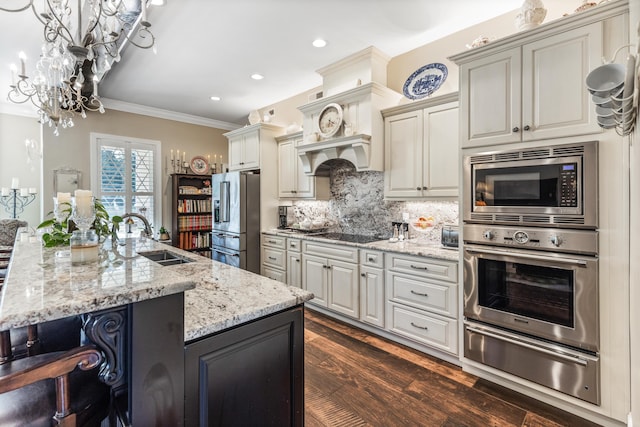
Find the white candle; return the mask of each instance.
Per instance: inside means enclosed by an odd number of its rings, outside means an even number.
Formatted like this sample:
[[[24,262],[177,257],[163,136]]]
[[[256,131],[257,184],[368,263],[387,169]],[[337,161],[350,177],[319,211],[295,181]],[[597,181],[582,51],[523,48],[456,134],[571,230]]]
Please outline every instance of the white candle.
[[[182,156],[182,161],[185,162],[186,160],[186,151],[183,151]]]
[[[17,68],[15,64],[11,64],[10,69],[11,69],[12,85],[15,86],[17,81],[16,78]]]
[[[89,190],[75,190],[75,202],[77,214],[81,216],[86,217],[91,215],[91,207],[93,202],[92,197],[92,192]]]
[[[19,187],[19,179],[17,177],[13,177],[11,183],[11,189],[18,189]]]
[[[28,191],[30,195],[31,194],[35,194],[37,193],[37,189],[34,187],[29,187]]]
[[[69,203],[70,205],[71,199],[71,193],[67,192],[58,192],[57,195],[57,200],[58,204],[65,203]]]
[[[20,191],[20,196],[25,197],[29,196],[28,195],[28,191],[27,188],[21,188]]]
[[[172,148],[170,151],[170,157],[171,161],[174,161],[174,152]]]
[[[9,194],[9,189],[6,187],[2,187],[0,190],[1,197],[2,196],[8,196]]]
[[[21,65],[21,76],[26,76],[26,54],[22,51],[20,52],[19,53],[19,57]]]
[[[92,95],[96,98],[98,98],[98,80],[97,76],[94,76],[93,79],[93,93]]]

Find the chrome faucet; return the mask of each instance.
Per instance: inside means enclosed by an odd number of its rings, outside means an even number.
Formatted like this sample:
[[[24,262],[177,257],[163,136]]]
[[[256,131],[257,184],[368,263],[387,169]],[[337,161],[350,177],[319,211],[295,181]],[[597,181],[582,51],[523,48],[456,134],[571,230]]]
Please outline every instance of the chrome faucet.
[[[145,237],[152,238],[153,236],[153,232],[151,228],[150,224],[145,216],[141,214],[137,213],[126,213],[120,217],[124,220],[123,221],[127,218],[134,217],[140,219],[144,224],[144,231],[140,234]]]

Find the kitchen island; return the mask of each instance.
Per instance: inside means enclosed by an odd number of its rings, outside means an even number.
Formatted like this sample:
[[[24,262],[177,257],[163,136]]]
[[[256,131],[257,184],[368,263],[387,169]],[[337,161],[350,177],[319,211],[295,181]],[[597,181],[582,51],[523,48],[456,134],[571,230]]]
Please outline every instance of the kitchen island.
[[[148,239],[126,239],[113,250],[110,244],[104,245],[100,262],[82,265],[71,265],[68,248],[44,248],[38,243],[16,242],[0,302],[0,331],[82,314],[86,333],[104,352],[113,375],[106,375],[114,388],[124,389],[127,396],[130,422],[134,425],[195,425],[198,418],[215,416],[215,399],[201,402],[198,397],[215,396],[247,403],[252,396],[222,396],[207,388],[220,372],[211,369],[226,369],[229,374],[239,369],[232,362],[246,360],[253,349],[253,366],[262,365],[269,350],[282,355],[282,343],[286,344],[289,361],[276,367],[289,370],[286,378],[275,378],[281,371],[273,371],[274,378],[258,373],[253,379],[290,384],[279,389],[299,394],[288,397],[290,425],[298,425],[302,417],[302,304],[312,298],[312,294]],[[157,252],[167,250],[190,262],[164,266],[138,254]],[[121,325],[116,333],[104,334],[104,320]],[[214,357],[213,352],[224,348],[227,354],[237,349],[235,358]],[[196,396],[195,403],[187,397],[187,404],[195,413],[183,410],[183,396]],[[186,376],[195,373],[195,380],[184,382]],[[249,380],[250,374],[246,373],[238,382]],[[128,347],[115,344],[128,342]],[[200,356],[209,357],[203,363]],[[228,342],[236,340],[235,347]]]

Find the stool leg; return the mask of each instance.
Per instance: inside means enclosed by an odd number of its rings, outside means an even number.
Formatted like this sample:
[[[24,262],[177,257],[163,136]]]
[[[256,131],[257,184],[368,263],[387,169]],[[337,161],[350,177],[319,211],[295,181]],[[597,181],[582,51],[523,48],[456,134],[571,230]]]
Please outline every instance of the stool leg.
[[[11,344],[10,330],[0,331],[0,364],[5,363],[13,359],[13,356]]]
[[[27,328],[27,344],[26,342],[28,356],[36,355],[40,353],[40,341],[39,341],[37,325],[29,325]]]

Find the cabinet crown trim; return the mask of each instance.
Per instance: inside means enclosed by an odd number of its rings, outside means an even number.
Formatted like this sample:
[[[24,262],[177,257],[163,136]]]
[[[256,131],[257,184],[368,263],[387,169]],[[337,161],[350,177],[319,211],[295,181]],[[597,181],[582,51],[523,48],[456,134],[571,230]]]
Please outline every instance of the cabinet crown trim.
[[[447,94],[441,96],[435,97],[388,108],[380,111],[384,118],[407,112],[425,109],[432,106],[441,105],[446,103],[459,101],[458,91],[453,93]]]

